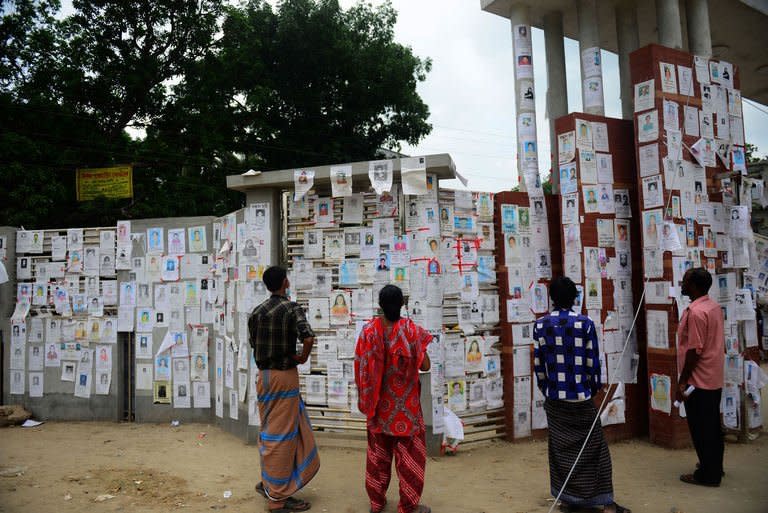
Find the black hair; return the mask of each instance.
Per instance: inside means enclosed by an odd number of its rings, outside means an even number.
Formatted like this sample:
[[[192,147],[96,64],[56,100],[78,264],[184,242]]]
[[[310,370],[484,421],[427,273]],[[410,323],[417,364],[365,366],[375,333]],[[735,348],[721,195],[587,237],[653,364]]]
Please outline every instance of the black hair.
[[[390,284],[383,287],[379,293],[379,305],[383,312],[386,319],[391,322],[395,322],[400,319],[400,312],[401,308],[404,303],[403,291],[399,287]]]
[[[713,282],[711,274],[703,267],[689,269],[689,281],[697,290],[703,294],[707,294]]]
[[[275,292],[281,288],[287,276],[287,272],[285,268],[278,266],[272,266],[263,272],[263,281],[270,292]]]
[[[573,306],[575,300],[578,295],[578,291],[574,282],[570,278],[563,276],[554,278],[550,284],[550,295],[555,307],[569,309]]]

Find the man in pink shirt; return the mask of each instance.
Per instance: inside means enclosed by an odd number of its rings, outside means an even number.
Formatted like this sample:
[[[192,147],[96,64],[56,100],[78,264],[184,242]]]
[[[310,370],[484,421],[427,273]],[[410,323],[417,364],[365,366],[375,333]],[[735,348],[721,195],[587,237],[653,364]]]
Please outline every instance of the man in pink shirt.
[[[719,487],[723,473],[724,440],[720,422],[719,408],[724,378],[724,322],[721,307],[707,295],[712,283],[712,277],[704,267],[687,270],[682,281],[682,293],[692,300],[684,312],[677,331],[678,343],[677,353],[679,376],[678,380],[677,401],[684,401],[690,433],[699,461],[698,469],[692,474],[681,475],[680,479],[685,483]],[[688,386],[693,386],[694,390],[686,396]]]

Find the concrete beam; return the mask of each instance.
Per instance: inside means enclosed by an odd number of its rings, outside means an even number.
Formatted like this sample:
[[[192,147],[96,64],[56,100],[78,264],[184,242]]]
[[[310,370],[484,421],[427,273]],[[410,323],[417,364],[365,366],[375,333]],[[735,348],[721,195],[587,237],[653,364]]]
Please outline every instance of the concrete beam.
[[[244,192],[258,188],[290,188],[294,186],[293,169],[267,171],[255,176],[231,175],[227,176],[227,188]],[[427,173],[436,174],[439,179],[452,179],[457,177],[456,166],[449,154],[444,153],[425,156]],[[315,185],[322,184],[330,184],[330,165],[320,165],[318,166],[305,166],[301,169],[310,169],[315,171]],[[352,179],[368,180],[369,160],[350,163],[338,163],[352,165]],[[393,159],[393,171],[396,173],[400,171],[400,159]]]

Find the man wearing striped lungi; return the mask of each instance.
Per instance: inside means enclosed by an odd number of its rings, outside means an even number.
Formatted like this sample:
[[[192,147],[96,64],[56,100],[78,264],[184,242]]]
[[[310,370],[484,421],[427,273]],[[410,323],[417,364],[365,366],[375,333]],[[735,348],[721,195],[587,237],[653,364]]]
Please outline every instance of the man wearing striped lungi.
[[[534,364],[538,386],[545,398],[545,408],[549,431],[548,445],[551,491],[553,496],[561,495],[562,509],[603,506],[605,512],[629,513],[629,510],[615,503],[613,497],[611,458],[598,417],[590,434],[590,429],[598,414],[592,399],[601,387],[600,366],[598,340],[595,326],[590,317],[571,311],[578,293],[575,283],[567,277],[557,277],[550,283],[550,294],[555,308],[550,314],[537,319],[534,330]],[[580,458],[577,454],[587,440]],[[573,472],[565,485],[572,467]]]
[[[303,402],[299,393],[298,364],[306,362],[309,357],[315,337],[302,309],[297,303],[289,301],[286,292],[289,287],[286,270],[281,267],[273,266],[264,271],[263,280],[268,290],[272,293],[271,297],[255,308],[248,320],[250,339],[259,373],[257,384],[258,404],[261,421],[261,430],[259,436],[259,448],[261,459],[261,482],[256,485],[256,490],[267,499],[269,510],[274,513],[309,510],[311,506],[309,502],[293,498],[292,495],[305,486],[316,474],[320,465],[311,425]],[[302,340],[303,348],[301,354],[296,353],[297,340]]]
[[[359,410],[367,416],[367,437],[368,441],[365,484],[370,500],[370,512],[380,513],[386,505],[386,494],[390,480],[393,455],[400,486],[398,513],[429,513],[431,508],[418,504],[423,490],[426,459],[425,430],[420,401],[419,370],[429,370],[430,362],[426,350],[433,337],[430,333],[410,320],[401,318],[399,313],[405,301],[401,289],[393,285],[386,285],[379,293],[379,303],[384,315],[374,319],[365,325],[357,342],[355,353],[355,378],[358,389]]]

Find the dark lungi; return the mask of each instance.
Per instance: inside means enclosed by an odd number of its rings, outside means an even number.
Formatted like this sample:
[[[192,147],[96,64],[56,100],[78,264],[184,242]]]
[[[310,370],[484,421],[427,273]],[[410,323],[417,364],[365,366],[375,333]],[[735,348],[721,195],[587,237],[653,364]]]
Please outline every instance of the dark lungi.
[[[549,432],[548,446],[551,490],[553,497],[557,496],[584,442],[591,425],[597,415],[597,409],[592,400],[574,402],[546,399],[544,406],[547,417]],[[586,507],[605,505],[613,503],[612,469],[609,450],[603,434],[601,423],[598,419],[581,456],[560,498],[564,502],[574,505]]]

